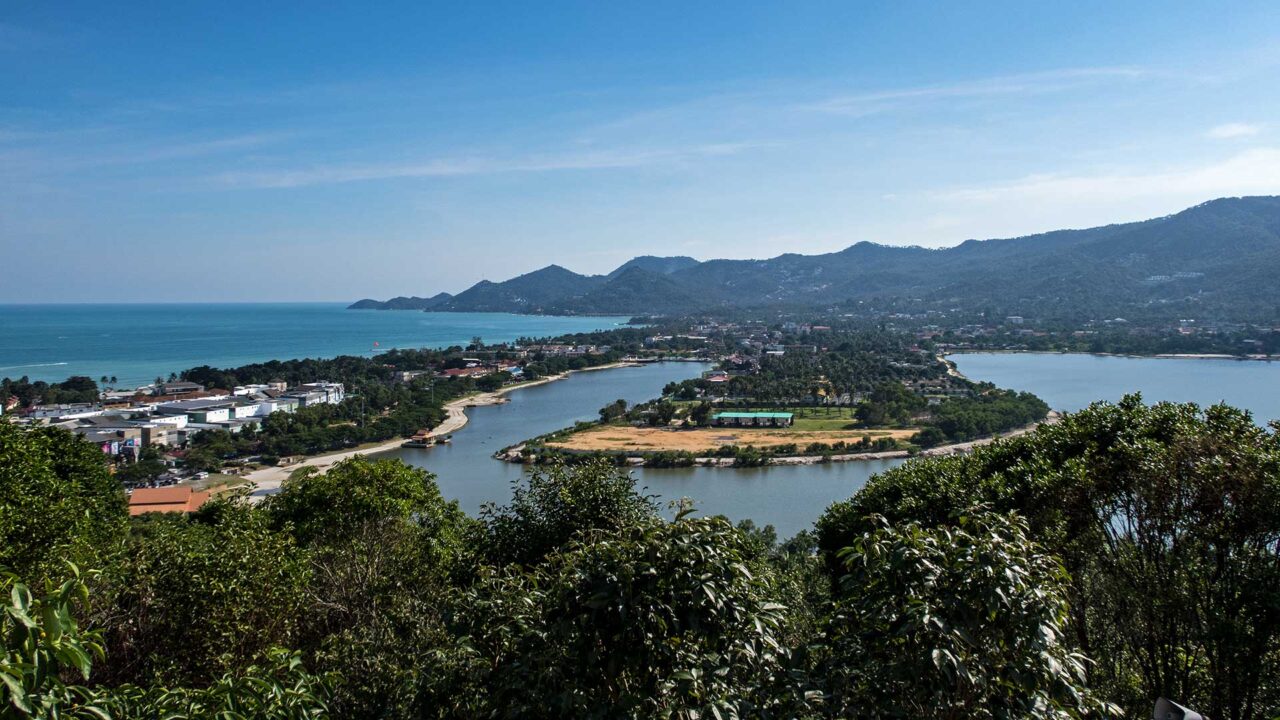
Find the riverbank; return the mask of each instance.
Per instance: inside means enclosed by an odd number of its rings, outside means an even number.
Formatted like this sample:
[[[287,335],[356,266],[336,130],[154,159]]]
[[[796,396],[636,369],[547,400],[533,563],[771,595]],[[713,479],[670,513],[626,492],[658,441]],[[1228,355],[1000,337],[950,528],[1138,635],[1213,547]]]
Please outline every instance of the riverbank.
[[[830,454],[800,454],[762,457],[759,462],[760,466],[781,465],[812,465],[824,463],[832,463],[900,459],[912,457],[931,457],[964,454],[978,447],[990,444],[998,440],[1016,437],[1033,431],[1040,426],[1059,422],[1063,414],[1051,410],[1043,420],[1001,433],[968,441],[944,445],[917,451],[900,449],[896,450],[867,452]],[[740,467],[734,457],[703,456],[690,458],[690,467],[726,468]],[[603,453],[625,458],[625,464],[630,467],[646,467],[650,465],[652,455],[678,451],[664,448],[639,455],[631,455],[623,453]],[[497,452],[495,458],[509,463],[522,464],[527,460],[523,454],[526,445],[522,443]],[[582,452],[573,454],[588,455],[597,453]]]
[[[561,380],[574,373],[630,367],[635,367],[638,363],[630,362],[617,362],[603,365],[568,371],[530,381],[505,386],[495,391],[473,394],[447,403],[443,407],[447,414],[445,420],[426,435],[430,437],[439,437],[451,434],[465,426],[469,421],[465,408],[500,404],[511,401],[505,396],[512,392]]]
[[[244,477],[253,487],[250,498],[257,501],[268,495],[276,493],[292,473],[302,468],[313,467],[323,471],[335,464],[359,455],[372,455],[400,448],[404,442],[405,438],[397,438],[383,442],[372,443],[347,450],[310,456],[298,463],[282,467],[268,467],[248,473]],[[442,437],[458,431],[469,422],[465,408],[499,404],[510,401],[505,395],[518,390],[561,380],[576,372],[635,367],[635,363],[617,362],[557,374],[530,381],[509,385],[494,391],[477,393],[453,400],[443,406],[446,413],[445,419],[427,434],[431,437]]]

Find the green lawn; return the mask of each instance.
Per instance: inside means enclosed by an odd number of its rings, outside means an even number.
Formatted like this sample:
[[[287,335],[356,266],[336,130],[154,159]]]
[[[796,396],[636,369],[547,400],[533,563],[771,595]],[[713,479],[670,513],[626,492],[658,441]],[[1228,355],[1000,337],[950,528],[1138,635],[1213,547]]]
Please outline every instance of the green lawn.
[[[249,483],[245,478],[235,475],[217,473],[213,473],[203,480],[198,480],[191,483],[194,488],[198,490],[211,490],[226,487],[234,487]]]

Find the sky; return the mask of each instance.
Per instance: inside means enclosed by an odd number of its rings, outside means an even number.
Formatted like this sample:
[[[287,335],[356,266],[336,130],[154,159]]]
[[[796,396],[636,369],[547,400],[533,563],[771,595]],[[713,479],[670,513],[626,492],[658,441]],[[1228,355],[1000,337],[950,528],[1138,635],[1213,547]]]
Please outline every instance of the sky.
[[[1158,217],[1216,197],[1280,193],[1280,2],[715,2],[449,3],[27,2],[0,2],[0,302],[335,301],[460,291],[481,279],[500,280],[553,263],[584,273],[603,273],[639,254],[741,259],[837,251],[859,241],[932,246]]]

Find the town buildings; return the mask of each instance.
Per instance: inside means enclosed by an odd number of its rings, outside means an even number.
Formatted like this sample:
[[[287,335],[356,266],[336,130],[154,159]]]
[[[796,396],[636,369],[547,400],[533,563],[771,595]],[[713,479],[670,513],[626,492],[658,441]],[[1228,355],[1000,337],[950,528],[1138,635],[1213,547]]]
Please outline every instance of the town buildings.
[[[325,381],[306,383],[290,388],[282,380],[259,385],[239,386],[230,391],[208,390],[195,383],[162,383],[152,388],[152,394],[136,393],[126,399],[117,394],[95,403],[40,405],[18,411],[18,422],[62,427],[99,446],[107,454],[134,460],[142,448],[157,446],[176,448],[185,445],[190,435],[203,430],[223,430],[236,433],[276,412],[291,413],[302,407],[341,403],[346,397],[344,384]]]

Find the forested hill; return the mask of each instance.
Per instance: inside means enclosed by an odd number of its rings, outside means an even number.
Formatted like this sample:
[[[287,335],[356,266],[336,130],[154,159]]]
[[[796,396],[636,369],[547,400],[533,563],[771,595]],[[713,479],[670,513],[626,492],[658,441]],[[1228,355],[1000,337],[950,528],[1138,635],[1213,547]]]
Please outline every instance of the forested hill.
[[[482,281],[459,295],[358,302],[352,308],[549,313],[676,313],[775,305],[833,307],[865,303],[881,307],[962,308],[1045,318],[1180,318],[1273,321],[1280,312],[1280,196],[1217,199],[1172,215],[1145,221],[1080,230],[1064,230],[1011,239],[971,240],[950,248],[893,247],[863,241],[838,252],[811,256],[787,254],[765,260],[698,260],[644,256],[632,260],[607,275],[583,276],[555,265],[502,282]]]

